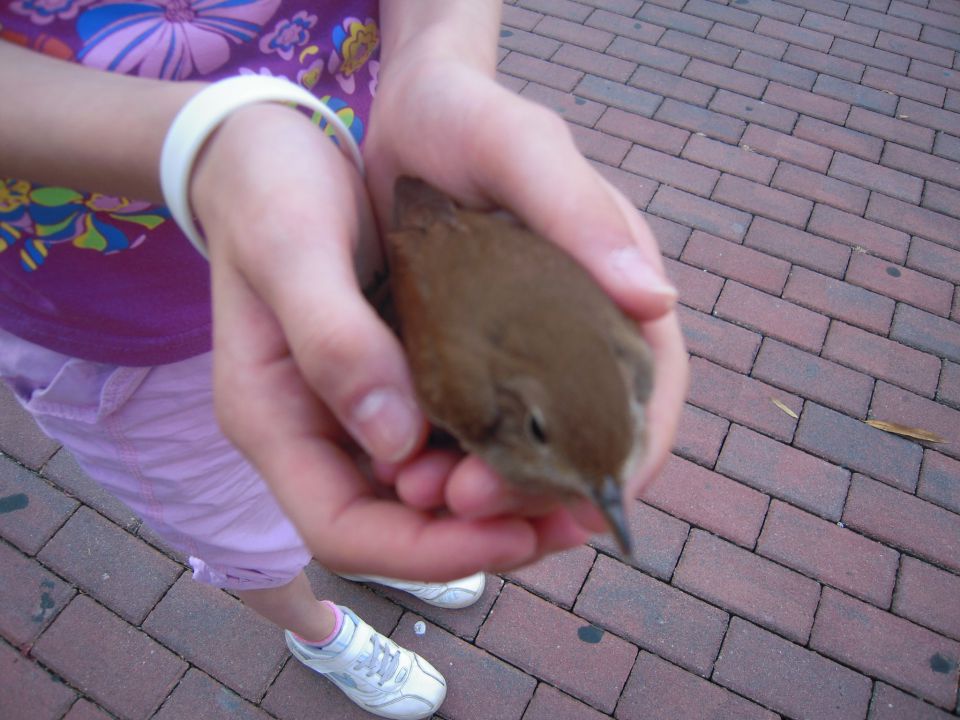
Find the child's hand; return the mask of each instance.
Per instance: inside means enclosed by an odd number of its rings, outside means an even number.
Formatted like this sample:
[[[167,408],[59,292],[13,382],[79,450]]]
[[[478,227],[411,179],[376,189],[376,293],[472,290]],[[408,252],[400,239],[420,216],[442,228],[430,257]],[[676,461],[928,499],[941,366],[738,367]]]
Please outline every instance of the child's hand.
[[[536,521],[514,517],[486,520],[438,518],[394,499],[381,498],[384,487],[363,473],[367,454],[383,462],[404,458],[422,439],[426,424],[416,405],[402,349],[361,295],[352,261],[359,246],[371,248],[371,213],[358,174],[333,143],[297,112],[274,104],[249,107],[230,117],[212,138],[195,170],[191,202],[202,224],[210,247],[214,309],[215,400],[223,430],[257,466],[319,561],[331,569],[424,580],[457,578],[481,569],[502,570],[535,560],[544,553],[584,541],[585,535],[563,511]],[[422,454],[405,472],[419,478],[446,477],[449,467],[441,453]],[[365,454],[351,445],[350,436],[364,445]]]
[[[630,482],[629,490],[636,496],[662,466],[671,448],[687,385],[687,360],[674,308],[676,292],[666,281],[655,239],[635,208],[591,167],[577,150],[563,121],[555,114],[500,87],[493,80],[492,58],[481,56],[480,61],[463,49],[463,33],[458,34],[438,23],[432,30],[419,30],[406,13],[393,18],[401,23],[411,22],[410,38],[388,38],[365,151],[371,195],[380,218],[389,227],[394,179],[401,173],[423,178],[469,206],[507,208],[543,236],[558,243],[580,260],[625,310],[639,321],[656,357],[655,390],[648,410],[649,456]],[[463,516],[482,517],[524,509],[524,500],[510,493],[496,476],[473,458],[451,471],[448,482],[418,483],[400,480],[401,495],[428,506],[442,503]],[[391,17],[383,17],[385,35]],[[464,11],[480,12],[475,4]],[[482,24],[475,16],[470,26]]]

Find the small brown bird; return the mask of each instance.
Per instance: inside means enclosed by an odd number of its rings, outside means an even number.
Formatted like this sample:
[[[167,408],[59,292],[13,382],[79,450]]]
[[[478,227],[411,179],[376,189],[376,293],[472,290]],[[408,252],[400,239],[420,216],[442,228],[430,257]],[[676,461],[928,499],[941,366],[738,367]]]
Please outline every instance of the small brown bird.
[[[601,509],[622,551],[629,555],[630,545],[622,495],[623,483],[645,450],[645,405],[652,389],[652,355],[636,328],[584,268],[560,248],[501,214],[468,211],[457,207],[451,199],[420,180],[402,177],[395,183],[395,231],[387,235],[393,300],[419,399],[431,421],[457,438],[464,450],[479,456],[515,487],[534,493],[587,497]]]

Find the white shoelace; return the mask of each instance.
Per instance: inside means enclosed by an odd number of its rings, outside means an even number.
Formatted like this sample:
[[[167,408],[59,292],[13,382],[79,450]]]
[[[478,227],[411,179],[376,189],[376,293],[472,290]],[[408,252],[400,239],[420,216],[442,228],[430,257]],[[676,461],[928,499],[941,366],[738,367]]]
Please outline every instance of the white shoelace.
[[[388,644],[374,633],[371,637],[372,652],[368,657],[358,660],[355,666],[356,671],[366,669],[366,675],[369,679],[375,675],[379,677],[378,685],[382,686],[388,679],[392,678],[397,669],[400,658],[400,652],[399,648],[391,652]]]

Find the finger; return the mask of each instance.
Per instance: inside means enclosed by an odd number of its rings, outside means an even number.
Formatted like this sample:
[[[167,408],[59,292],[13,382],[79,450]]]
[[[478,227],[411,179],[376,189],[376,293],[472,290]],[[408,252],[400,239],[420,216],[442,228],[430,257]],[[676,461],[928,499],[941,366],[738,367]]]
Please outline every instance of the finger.
[[[408,506],[423,510],[431,510],[443,507],[445,503],[444,489],[450,474],[461,458],[460,454],[448,451],[428,451],[401,467],[396,477],[396,489],[398,497]]]
[[[584,544],[590,539],[591,533],[580,525],[569,510],[561,508],[547,515],[531,520],[537,532],[538,544],[537,550],[539,555],[544,555],[557,552]]]

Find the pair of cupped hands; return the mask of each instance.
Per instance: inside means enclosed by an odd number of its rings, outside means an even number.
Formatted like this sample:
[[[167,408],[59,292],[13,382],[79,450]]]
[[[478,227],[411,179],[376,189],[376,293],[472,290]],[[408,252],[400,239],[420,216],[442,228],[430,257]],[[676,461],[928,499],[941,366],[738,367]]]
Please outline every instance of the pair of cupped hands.
[[[656,360],[655,387],[648,409],[648,455],[627,488],[634,497],[655,476],[670,451],[686,388],[686,356],[674,309],[676,293],[665,279],[655,239],[635,208],[581,156],[559,116],[500,87],[489,75],[458,64],[419,63],[415,57],[382,71],[364,146],[366,177],[362,179],[347,157],[303,115],[279,105],[253,105],[232,115],[217,131],[196,167],[190,195],[210,247],[214,316],[214,387],[218,418],[226,434],[256,466],[320,563],[333,570],[428,581],[453,579],[479,571],[506,571],[583,542],[605,524],[586,503],[565,506],[531,499],[512,490],[477,458],[426,446],[427,421],[417,404],[402,345],[363,296],[361,279],[380,258],[378,232],[391,227],[393,182],[399,174],[421,177],[469,207],[508,209],[539,234],[559,244],[586,266],[622,308],[640,323]]]

